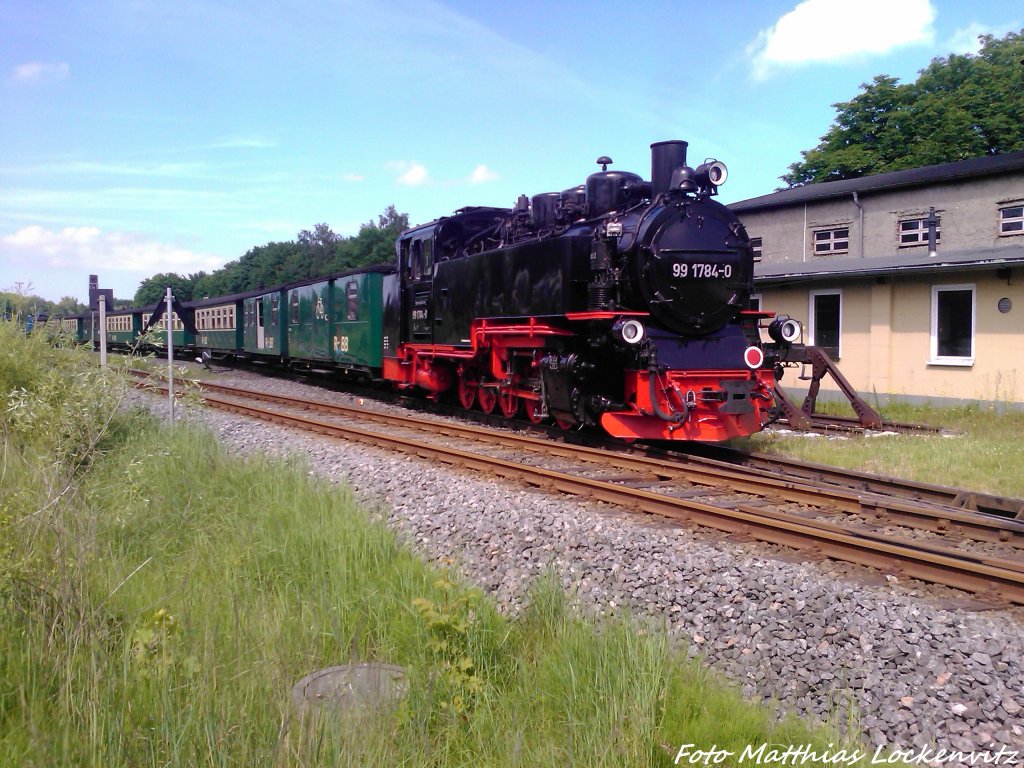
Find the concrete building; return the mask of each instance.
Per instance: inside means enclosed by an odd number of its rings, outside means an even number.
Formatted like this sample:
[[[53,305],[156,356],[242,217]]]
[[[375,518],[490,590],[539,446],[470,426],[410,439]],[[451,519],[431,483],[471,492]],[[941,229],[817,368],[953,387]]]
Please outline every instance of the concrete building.
[[[863,394],[939,403],[974,401],[1024,404],[1024,151],[856,179],[809,185],[735,203],[729,207],[740,215],[759,252],[754,276],[761,307],[803,321],[806,342],[828,349],[847,378]],[[796,378],[789,375],[782,382],[789,389],[798,389]]]

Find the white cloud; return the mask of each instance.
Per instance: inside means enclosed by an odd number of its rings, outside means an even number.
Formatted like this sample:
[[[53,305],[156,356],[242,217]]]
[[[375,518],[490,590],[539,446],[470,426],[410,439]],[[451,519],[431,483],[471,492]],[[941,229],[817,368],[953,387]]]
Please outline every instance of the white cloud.
[[[756,41],[746,48],[753,61],[754,79],[764,79],[779,69],[809,64],[838,62],[865,55],[881,55],[903,46],[933,42],[935,34],[933,24],[936,12],[931,0],[861,0],[853,7],[841,0],[804,0],[791,11],[780,18],[773,27],[760,32]]]
[[[419,186],[425,183],[428,177],[428,170],[422,165],[415,162],[406,162],[396,161],[388,164],[389,168],[400,171],[400,174],[395,181],[400,185],[407,186]]]
[[[54,231],[32,224],[0,239],[0,246],[4,255],[12,260],[47,269],[76,269],[127,271],[149,274],[160,272],[174,272],[185,273],[214,269],[222,265],[223,259],[177,246],[148,239],[137,233],[111,231],[107,233],[94,226],[69,227]]]
[[[468,181],[475,184],[484,183],[497,180],[500,176],[484,164],[479,164],[468,177]]]
[[[998,38],[1004,36],[1006,32],[1018,29],[1020,25],[1016,22],[1000,26],[984,25],[977,22],[973,22],[963,28],[956,30],[948,43],[948,47],[951,53],[963,55],[968,54],[977,54],[981,47],[978,40],[979,36],[988,34]]]
[[[361,174],[351,172],[343,173],[341,177],[343,181],[352,182],[360,182],[365,181],[365,176]]]
[[[59,81],[67,78],[70,72],[70,66],[65,62],[56,62],[52,63],[40,62],[29,62],[14,67],[11,79],[16,83],[33,84],[40,84]]]

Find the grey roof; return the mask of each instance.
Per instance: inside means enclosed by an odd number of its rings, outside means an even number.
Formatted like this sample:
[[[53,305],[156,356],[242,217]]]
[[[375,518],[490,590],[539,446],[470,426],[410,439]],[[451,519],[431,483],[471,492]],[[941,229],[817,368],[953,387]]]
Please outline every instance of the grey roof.
[[[790,261],[762,262],[755,265],[755,284],[764,284],[837,278],[871,278],[888,275],[998,269],[1024,266],[1024,243],[1014,245],[955,252],[939,250],[935,257],[930,257],[925,249],[912,255],[906,252],[878,257],[858,258],[831,258],[815,257],[807,261]]]
[[[733,211],[739,213],[849,195],[855,192],[859,194],[904,187],[933,184],[961,179],[1010,172],[1024,169],[1024,150],[1000,155],[977,157],[951,163],[885,173],[853,179],[805,185],[733,203],[728,206]]]

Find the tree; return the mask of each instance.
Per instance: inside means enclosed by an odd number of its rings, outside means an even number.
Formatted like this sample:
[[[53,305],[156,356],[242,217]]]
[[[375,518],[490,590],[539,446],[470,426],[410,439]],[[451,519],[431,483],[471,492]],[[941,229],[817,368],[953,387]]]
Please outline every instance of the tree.
[[[325,276],[332,273],[373,264],[392,263],[395,258],[394,242],[398,235],[410,226],[408,214],[398,212],[394,205],[389,205],[381,215],[361,226],[355,237],[344,237],[337,234],[325,223],[317,223],[312,230],[301,230],[294,241],[272,242],[250,248],[243,256],[210,273],[198,272],[185,277],[172,273],[159,274],[142,281],[135,295],[135,305],[153,304],[164,295],[167,285],[171,285],[176,296],[184,300],[230,295],[305,279]]]
[[[398,213],[394,204],[390,204],[378,218],[377,228],[384,230],[388,230],[397,234],[409,228],[409,217],[407,213]],[[366,226],[372,226],[369,222]]]
[[[54,308],[54,314],[61,316],[84,314],[90,310],[86,305],[80,303],[76,298],[70,296],[66,296],[61,298]]]
[[[170,286],[176,298],[187,301],[192,299],[193,291],[192,282],[187,278],[176,273],[160,273],[142,281],[134,296],[134,305],[139,306],[145,306],[155,303],[165,296],[167,287]]]
[[[789,165],[789,172],[780,178],[791,188],[805,184],[844,179],[965,159],[974,156],[999,154],[1024,149],[1024,36],[1024,31],[996,39],[990,35],[978,37],[982,45],[978,55],[953,55],[934,59],[914,83],[900,84],[897,79],[882,74],[861,86],[862,92],[850,101],[834,104],[838,115],[817,147],[801,153],[803,161]]]

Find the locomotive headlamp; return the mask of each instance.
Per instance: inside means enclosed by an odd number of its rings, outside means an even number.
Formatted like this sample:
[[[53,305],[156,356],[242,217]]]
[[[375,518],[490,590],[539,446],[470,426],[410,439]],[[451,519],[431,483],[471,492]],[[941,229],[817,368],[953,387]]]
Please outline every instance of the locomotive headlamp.
[[[635,345],[641,342],[645,335],[645,329],[642,323],[634,319],[623,320],[619,319],[614,323],[611,330],[614,337],[628,345]]]
[[[701,188],[716,187],[723,185],[726,181],[728,177],[728,170],[724,163],[713,159],[709,159],[695,169],[695,175],[697,183]]]
[[[775,341],[780,343],[791,344],[799,340],[801,333],[801,327],[800,322],[786,315],[780,315],[769,324],[768,331],[770,337]]]

